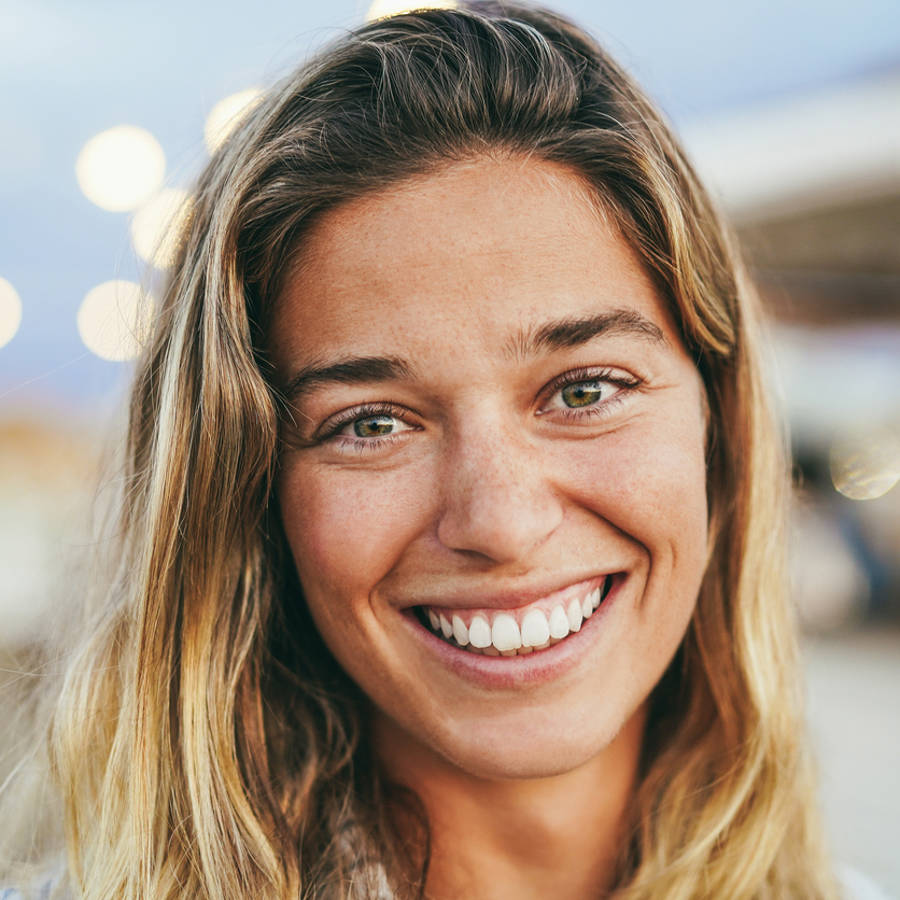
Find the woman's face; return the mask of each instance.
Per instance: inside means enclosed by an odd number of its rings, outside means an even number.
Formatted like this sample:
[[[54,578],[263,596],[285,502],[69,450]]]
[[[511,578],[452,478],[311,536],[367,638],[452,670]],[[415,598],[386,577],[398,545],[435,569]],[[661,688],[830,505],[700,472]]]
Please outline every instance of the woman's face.
[[[627,243],[599,212],[579,179],[562,167],[539,160],[474,160],[345,204],[322,216],[307,238],[275,311],[271,351],[293,406],[296,427],[288,435],[277,492],[284,524],[312,618],[334,656],[370,699],[378,729],[484,778],[535,776],[567,771],[595,757],[637,715],[675,652],[691,617],[705,564],[707,515],[704,460],[705,410],[702,384],[653,285]]]

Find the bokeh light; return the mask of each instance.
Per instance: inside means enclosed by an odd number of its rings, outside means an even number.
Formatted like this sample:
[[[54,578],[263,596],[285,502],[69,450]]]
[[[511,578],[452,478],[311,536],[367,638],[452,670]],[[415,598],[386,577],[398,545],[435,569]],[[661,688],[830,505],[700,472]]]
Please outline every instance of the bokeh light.
[[[458,3],[453,0],[423,0],[419,3],[414,0],[374,0],[367,13],[366,18],[370,21],[391,16],[398,15],[421,9],[452,9],[457,7]]]
[[[12,284],[0,276],[0,347],[10,342],[17,332],[21,322],[22,314],[22,304],[18,294]]]
[[[830,455],[830,468],[833,484],[838,492],[852,500],[873,500],[885,495],[900,481],[900,432],[882,431],[873,433],[855,435],[837,442],[833,445]]]
[[[137,208],[159,189],[164,179],[166,163],[164,151],[154,136],[144,129],[134,126],[120,125],[95,135],[82,148],[76,162],[76,176],[81,190],[91,201],[105,210],[122,212]]]
[[[181,189],[167,188],[162,190],[152,198],[135,213],[130,226],[132,242],[137,253],[143,260],[152,264],[159,269],[165,269],[171,267],[179,247],[179,241],[183,227],[192,210],[192,199],[187,191]]]
[[[262,96],[261,89],[253,87],[227,96],[215,104],[207,116],[204,128],[204,140],[209,153],[213,154],[240,122],[243,116],[247,113],[258,103]]]
[[[153,316],[153,302],[136,283],[123,280],[104,282],[90,290],[86,295],[77,313],[77,326],[82,340],[89,350],[103,359],[113,361],[125,361],[135,358],[140,352],[149,332]]]

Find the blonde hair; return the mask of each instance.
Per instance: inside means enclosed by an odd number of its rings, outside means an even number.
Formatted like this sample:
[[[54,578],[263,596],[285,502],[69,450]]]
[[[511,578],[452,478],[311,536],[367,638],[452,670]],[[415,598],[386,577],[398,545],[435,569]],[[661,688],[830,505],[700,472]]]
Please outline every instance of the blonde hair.
[[[137,374],[131,401],[117,573],[66,680],[51,732],[51,759],[66,805],[70,882],[85,898],[377,897],[386,879],[398,897],[422,895],[427,864],[427,824],[415,804],[384,783],[366,748],[363,698],[327,654],[309,619],[271,497],[278,455],[280,403],[266,355],[266,330],[281,278],[313,217],[339,203],[460,159],[489,154],[529,155],[566,165],[586,179],[640,256],[669,306],[706,386],[709,405],[708,487],[711,529],[708,569],[684,644],[653,695],[639,783],[613,895],[619,898],[832,898],[835,894],[823,849],[798,693],[799,680],[783,571],[785,460],[765,399],[760,370],[757,304],[722,224],[664,121],[625,73],[585,34],[555,14],[511,3],[476,3],[463,9],[421,11],[372,23],[351,34],[269,91],[204,171],[154,334]]]

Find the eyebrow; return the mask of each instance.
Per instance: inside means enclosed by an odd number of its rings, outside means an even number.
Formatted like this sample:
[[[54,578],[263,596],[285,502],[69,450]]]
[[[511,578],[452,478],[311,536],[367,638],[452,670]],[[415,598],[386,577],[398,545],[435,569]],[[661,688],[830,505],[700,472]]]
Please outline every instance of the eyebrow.
[[[283,389],[284,396],[289,400],[295,400],[324,384],[354,384],[380,382],[410,377],[412,373],[410,366],[398,357],[373,357],[350,357],[329,365],[304,367],[292,376]]]
[[[660,327],[636,311],[629,309],[615,309],[593,316],[563,319],[549,322],[519,334],[506,344],[506,350],[512,356],[519,358],[533,356],[543,352],[569,348],[582,345],[599,336],[611,336],[629,334],[645,338],[654,343],[668,345],[668,341]]]
[[[555,320],[518,334],[505,344],[506,352],[513,357],[522,358],[582,345],[601,335],[634,334],[656,343],[668,344],[666,337],[658,326],[634,310],[615,309],[595,316]],[[283,388],[283,396],[289,401],[295,401],[324,384],[354,384],[375,383],[414,377],[414,372],[410,365],[400,358],[391,356],[361,356],[346,358],[324,366],[313,365],[302,368],[287,381]]]

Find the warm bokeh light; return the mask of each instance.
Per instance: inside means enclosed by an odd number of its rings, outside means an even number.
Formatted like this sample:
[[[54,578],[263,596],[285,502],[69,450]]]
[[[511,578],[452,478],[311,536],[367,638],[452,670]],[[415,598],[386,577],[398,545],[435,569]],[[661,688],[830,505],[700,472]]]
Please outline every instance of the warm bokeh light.
[[[82,191],[93,203],[109,211],[128,211],[138,207],[161,187],[165,174],[166,160],[162,147],[151,133],[136,126],[120,125],[96,135],[85,144],[76,160],[76,176]]]
[[[18,330],[22,316],[22,305],[18,294],[10,282],[0,276],[0,348],[10,342]]]
[[[258,103],[262,96],[261,89],[253,87],[227,96],[214,105],[207,117],[204,128],[204,140],[209,153],[214,153],[239,123],[242,117]]]
[[[367,13],[366,17],[369,21],[410,12],[414,10],[434,8],[452,9],[457,7],[458,3],[453,0],[422,0],[422,2],[415,2],[415,0],[374,0]]]
[[[78,312],[77,319],[78,330],[84,344],[99,357],[112,361],[126,361],[138,355],[149,332],[153,314],[153,301],[143,292],[138,284],[128,281],[118,280],[103,283],[90,290],[85,297]]]
[[[145,204],[135,213],[130,226],[132,241],[136,251],[142,259],[160,269],[165,269],[171,267],[178,249],[183,227],[192,209],[192,199],[186,190],[180,189],[168,188],[162,190]]]
[[[854,436],[836,443],[832,448],[830,456],[830,470],[833,483],[837,491],[852,500],[872,500],[887,494],[900,480],[900,432],[881,432]]]

